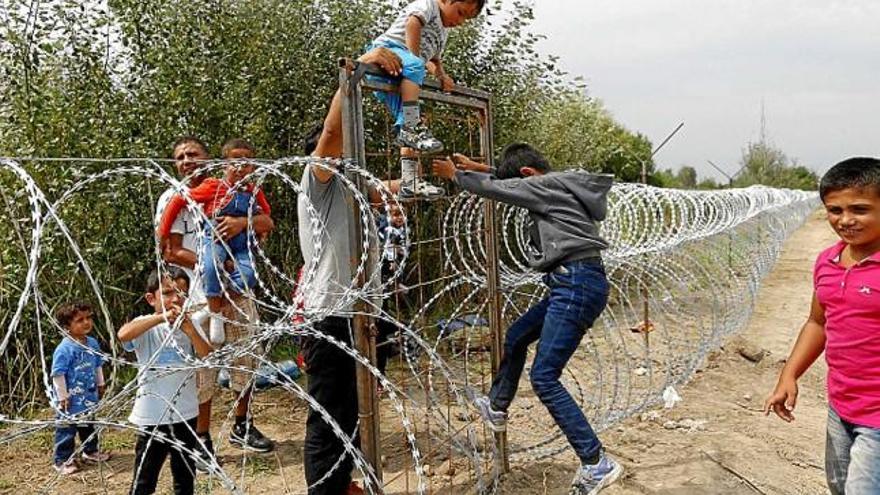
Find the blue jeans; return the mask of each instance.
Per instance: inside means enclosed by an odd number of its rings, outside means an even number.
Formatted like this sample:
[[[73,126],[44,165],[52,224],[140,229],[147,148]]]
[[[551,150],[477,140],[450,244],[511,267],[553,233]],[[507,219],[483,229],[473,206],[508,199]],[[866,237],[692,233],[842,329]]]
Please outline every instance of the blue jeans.
[[[880,429],[855,425],[840,418],[833,409],[829,408],[827,423],[826,448],[826,457],[825,461],[827,482],[832,495],[859,495],[880,494]]]
[[[525,362],[528,345],[539,341],[530,376],[532,387],[582,461],[586,462],[599,452],[601,444],[582,411],[559,380],[563,369],[579,345],[585,333],[605,308],[608,298],[609,286],[602,263],[598,259],[563,264],[566,274],[555,271],[544,276],[544,281],[551,293],[526,312],[509,328],[505,338],[504,351],[498,374],[493,381],[489,396],[493,410],[507,411],[516,393]]]
[[[399,77],[367,75],[368,79],[391,84],[397,84],[404,78],[422,87],[427,71],[425,61],[411,52],[406,46],[392,41],[381,41],[368,46],[367,51],[380,47],[388,49],[400,57],[402,69]],[[377,91],[373,93],[377,99],[384,104],[395,119],[395,129],[399,131],[404,125],[403,103],[399,92],[391,93]]]
[[[213,229],[217,223],[213,221],[205,227],[205,234],[203,238],[203,257],[202,268],[204,273],[203,282],[204,290],[207,297],[220,297],[223,293],[220,277],[220,273],[224,268],[224,262],[231,257],[235,262],[235,268],[229,275],[232,285],[232,290],[238,293],[242,293],[256,285],[256,278],[248,247],[248,231],[241,232],[227,241],[225,245],[215,239]],[[247,217],[251,201],[252,194],[245,192],[236,192],[227,204],[216,216]]]
[[[74,453],[75,447],[75,439],[78,433],[81,441],[84,445],[83,451],[90,454],[98,452],[98,439],[97,435],[93,435],[95,429],[90,425],[70,425],[56,427],[54,445],[54,463],[58,465],[68,461]]]

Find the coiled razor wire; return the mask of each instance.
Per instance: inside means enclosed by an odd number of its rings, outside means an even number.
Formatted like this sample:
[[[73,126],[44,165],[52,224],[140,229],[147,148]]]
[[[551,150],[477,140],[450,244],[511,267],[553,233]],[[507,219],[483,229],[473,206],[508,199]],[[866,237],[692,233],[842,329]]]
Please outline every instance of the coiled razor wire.
[[[6,326],[0,345],[0,357],[21,360],[11,343],[25,332],[36,333],[39,372],[48,402],[53,404],[47,342],[65,334],[50,310],[61,301],[46,297],[46,286],[78,281],[88,287],[106,333],[104,358],[111,368],[108,392],[96,407],[77,418],[44,406],[38,414],[11,412],[0,416],[0,444],[9,444],[65,424],[91,424],[97,432],[138,430],[125,419],[134,401],[138,380],[148,371],[155,374],[212,368],[256,375],[280,370],[268,356],[286,336],[321,338],[344,351],[375,376],[388,396],[382,403],[383,429],[405,438],[406,454],[415,474],[415,492],[427,492],[425,465],[437,449],[422,451],[433,442],[448,448],[448,463],[458,460],[469,467],[455,479],[459,487],[483,493],[495,492],[499,484],[498,451],[475,418],[472,399],[486,390],[489,370],[479,369],[481,383],[476,383],[471,358],[485,341],[479,331],[464,334],[464,345],[449,345],[457,336],[435,331],[431,319],[441,314],[449,320],[487,310],[487,259],[483,200],[465,192],[452,196],[433,239],[406,239],[402,260],[389,280],[381,280],[374,264],[375,215],[384,215],[401,206],[379,178],[349,162],[296,157],[258,162],[248,181],[301,194],[300,178],[307,166],[345,170],[379,192],[383,203],[374,213],[355,182],[342,173],[336,175],[353,198],[364,231],[351,282],[338,288],[334,306],[312,311],[301,308],[302,296],[315,291],[318,261],[329,254],[328,244],[349,239],[330,239],[313,202],[305,200],[316,255],[297,282],[297,266],[278,266],[259,243],[248,244],[259,287],[239,299],[229,298],[236,315],[227,322],[246,326],[254,338],[228,344],[204,358],[188,357],[182,368],[130,361],[118,353],[115,332],[128,315],[111,314],[107,301],[110,289],[94,276],[101,257],[81,246],[85,239],[71,228],[86,196],[91,211],[112,210],[124,202],[152,221],[154,201],[143,190],[185,189],[185,182],[169,175],[163,160],[0,159],[0,178],[7,217],[2,221],[15,229],[21,254],[0,278],[22,275],[17,297],[8,297]],[[610,303],[569,364],[562,379],[598,431],[658,404],[665,390],[686,383],[711,350],[747,322],[761,280],[773,266],[784,241],[818,205],[816,193],[755,187],[717,191],[684,191],[616,183],[609,196],[608,217],[600,227],[611,246],[603,255],[611,288]],[[540,275],[526,267],[529,217],[524,210],[497,203],[501,228],[499,266],[503,318],[508,324],[547,294]],[[350,315],[355,302],[363,302],[370,315],[390,322],[400,333],[402,359],[410,379],[382,373],[354,348],[315,330],[315,324],[330,315]],[[522,393],[512,406],[508,434],[512,464],[526,463],[556,455],[568,446],[533,395]],[[387,311],[381,302],[401,295],[395,281],[407,272],[409,251],[432,240],[442,246],[439,277],[417,282],[431,291],[423,305],[404,317]],[[270,377],[278,391],[318,412],[344,445],[368,493],[379,493],[379,478],[352,440],[356,432],[345,431],[297,382]],[[259,475],[234,474],[215,457],[209,465],[210,486],[240,494],[259,484]],[[50,199],[29,170],[53,162],[74,179]],[[41,269],[63,253],[73,256],[66,272],[51,271],[56,280],[41,279]],[[153,238],[143,238],[144,260],[165,267]],[[296,240],[295,225],[272,235],[268,243]],[[262,318],[247,322],[245,305],[259,306]],[[234,405],[219,428],[221,438],[231,427]],[[57,476],[44,482],[43,492],[55,490],[63,480]],[[209,174],[223,167],[225,162],[209,162],[202,170]],[[256,361],[254,369],[233,364],[245,356]],[[189,201],[187,208],[207,222],[198,204]],[[324,482],[341,463],[342,457],[316,485]],[[194,456],[173,439],[155,438],[172,444]],[[290,209],[294,205],[272,204],[274,211]],[[187,299],[183,311],[195,309]],[[242,468],[251,454],[243,453]]]

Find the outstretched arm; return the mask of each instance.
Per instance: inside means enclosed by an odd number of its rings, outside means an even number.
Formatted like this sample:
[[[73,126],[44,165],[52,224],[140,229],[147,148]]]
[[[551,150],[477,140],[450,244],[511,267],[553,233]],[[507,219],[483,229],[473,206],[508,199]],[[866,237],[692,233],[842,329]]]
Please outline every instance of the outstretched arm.
[[[461,170],[466,170],[485,173],[491,173],[492,171],[489,165],[475,161],[464,155],[456,152],[452,157],[452,160],[456,167]]]
[[[323,131],[312,156],[321,157],[338,158],[342,156],[343,149],[342,131],[342,108],[343,96],[338,89],[333,98],[324,123]],[[378,47],[369,51],[358,58],[359,62],[374,64],[380,67],[387,73],[393,76],[399,76],[402,70],[402,61],[395,53],[384,47]],[[334,171],[316,167],[310,167],[315,178],[322,183],[327,183],[332,179]]]
[[[453,181],[467,191],[479,196],[524,208],[539,213],[546,213],[548,206],[547,199],[542,193],[540,189],[535,187],[533,182],[526,179],[518,178],[500,180],[488,173],[464,170],[458,169],[452,161],[448,159],[433,161],[433,171],[436,176]]]

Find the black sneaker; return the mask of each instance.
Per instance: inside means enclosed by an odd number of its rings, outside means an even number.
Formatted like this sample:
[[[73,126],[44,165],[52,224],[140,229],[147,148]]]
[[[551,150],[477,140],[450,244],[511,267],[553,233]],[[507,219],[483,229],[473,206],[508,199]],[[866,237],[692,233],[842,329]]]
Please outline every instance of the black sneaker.
[[[243,449],[262,453],[271,452],[274,448],[274,443],[263,435],[251,422],[246,422],[234,425],[230,434],[229,440],[231,444]]]
[[[431,132],[425,125],[420,123],[412,127],[408,127],[404,126],[398,133],[395,142],[398,146],[412,148],[424,153],[437,153],[443,150],[444,146],[442,142],[435,138]]]
[[[215,461],[215,453],[212,440],[210,437],[200,437],[199,439],[204,445],[203,449],[201,444],[197,444],[195,448],[195,465],[198,472],[205,473],[209,473],[212,471],[211,467]]]

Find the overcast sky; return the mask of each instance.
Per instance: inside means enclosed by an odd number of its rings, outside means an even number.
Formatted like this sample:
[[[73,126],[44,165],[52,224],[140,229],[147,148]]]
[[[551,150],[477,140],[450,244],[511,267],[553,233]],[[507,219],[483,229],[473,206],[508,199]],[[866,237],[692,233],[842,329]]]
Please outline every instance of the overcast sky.
[[[774,144],[801,163],[821,172],[840,159],[854,154],[880,156],[880,0],[535,0],[535,31],[547,36],[540,49],[560,56],[560,64],[573,75],[585,77],[590,95],[601,99],[620,122],[632,130],[645,134],[657,145],[682,120],[686,127],[655,158],[659,168],[678,168],[684,164],[694,166],[702,176],[719,177],[705,161],[712,160],[731,173],[737,169],[744,145],[760,136],[761,101],[765,107],[768,136]]]

